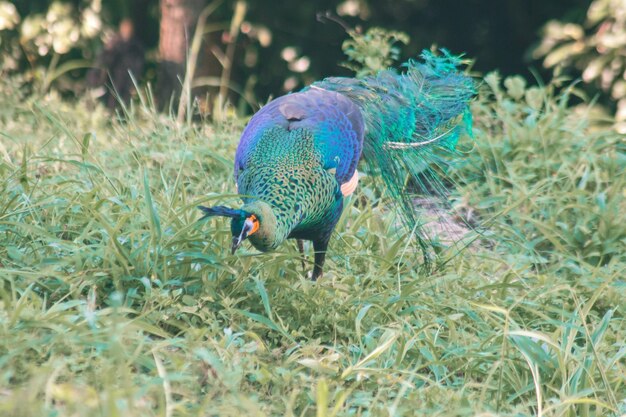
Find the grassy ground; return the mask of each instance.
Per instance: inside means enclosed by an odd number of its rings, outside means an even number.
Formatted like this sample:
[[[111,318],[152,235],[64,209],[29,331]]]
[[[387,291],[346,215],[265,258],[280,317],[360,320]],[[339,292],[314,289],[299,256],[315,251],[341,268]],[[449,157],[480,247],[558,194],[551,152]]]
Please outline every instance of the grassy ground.
[[[233,257],[229,252],[229,227],[223,219],[198,224],[197,204],[237,204],[231,172],[234,150],[244,121],[232,118],[218,123],[181,124],[151,111],[147,101],[134,107],[123,123],[84,103],[68,104],[54,98],[30,99],[4,81],[0,89],[0,292],[0,416],[420,416],[618,416],[626,413],[626,282],[626,161],[624,139],[593,123],[587,109],[570,109],[563,97],[552,98],[550,89],[524,89],[515,78],[502,83],[492,74],[475,104],[475,147],[458,171],[460,184],[455,205],[487,225],[480,240],[433,274],[418,273],[419,257],[387,207],[384,195],[373,191],[367,178],[332,239],[325,277],[319,283],[308,282],[293,244],[284,245],[277,253],[260,255],[248,247]]]

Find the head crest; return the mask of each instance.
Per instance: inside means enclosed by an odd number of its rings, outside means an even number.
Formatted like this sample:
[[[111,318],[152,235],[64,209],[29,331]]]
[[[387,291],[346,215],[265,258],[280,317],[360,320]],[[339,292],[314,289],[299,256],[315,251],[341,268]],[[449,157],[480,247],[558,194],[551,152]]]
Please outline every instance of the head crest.
[[[200,220],[215,216],[220,216],[232,218],[236,218],[240,217],[245,218],[249,214],[243,210],[239,209],[233,209],[228,207],[222,206],[209,207],[201,206],[197,207],[205,214]]]

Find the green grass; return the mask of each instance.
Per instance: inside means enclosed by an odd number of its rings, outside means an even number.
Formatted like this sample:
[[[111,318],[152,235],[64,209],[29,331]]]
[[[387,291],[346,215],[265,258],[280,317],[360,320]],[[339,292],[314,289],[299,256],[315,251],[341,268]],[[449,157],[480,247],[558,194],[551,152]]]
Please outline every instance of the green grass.
[[[474,149],[458,170],[461,184],[455,197],[457,207],[485,224],[480,240],[432,274],[418,273],[419,257],[382,197],[365,181],[333,237],[324,280],[312,284],[302,270],[295,244],[286,244],[273,254],[258,254],[248,246],[232,257],[229,252],[229,225],[222,219],[198,223],[197,204],[238,204],[231,173],[234,150],[245,121],[230,117],[218,123],[177,124],[172,118],[154,113],[147,98],[130,109],[126,121],[118,121],[85,103],[67,103],[54,98],[24,98],[8,80],[0,85],[0,134],[0,416],[14,416],[444,416],[619,416],[626,412],[626,282],[626,183],[623,139],[592,121],[584,109],[569,108],[565,97],[552,97],[551,88],[522,90],[510,79],[503,90],[492,75],[474,106],[475,126]]]

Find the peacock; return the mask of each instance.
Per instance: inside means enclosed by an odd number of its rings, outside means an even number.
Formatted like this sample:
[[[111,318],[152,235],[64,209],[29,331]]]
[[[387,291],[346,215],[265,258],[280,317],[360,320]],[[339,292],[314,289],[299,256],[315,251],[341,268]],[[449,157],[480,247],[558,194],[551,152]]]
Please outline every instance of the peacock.
[[[391,69],[360,78],[330,77],[314,83],[300,91],[272,100],[255,114],[244,129],[235,155],[234,177],[244,205],[237,209],[223,206],[199,207],[206,218],[219,215],[231,218],[232,254],[246,239],[257,249],[263,252],[275,250],[287,239],[297,239],[298,247],[303,253],[303,240],[311,241],[314,249],[314,265],[311,277],[316,280],[322,277],[327,249],[332,233],[342,213],[345,199],[355,191],[359,181],[358,163],[362,158],[369,168],[387,186],[387,192],[399,207],[405,224],[413,233],[422,249],[425,261],[430,259],[427,242],[415,203],[414,192],[442,194],[449,187],[441,179],[446,167],[457,155],[456,146],[460,135],[471,130],[470,100],[476,94],[473,79],[460,71],[461,58],[443,50],[438,53],[422,51],[421,61],[410,60],[404,64],[402,73]]]

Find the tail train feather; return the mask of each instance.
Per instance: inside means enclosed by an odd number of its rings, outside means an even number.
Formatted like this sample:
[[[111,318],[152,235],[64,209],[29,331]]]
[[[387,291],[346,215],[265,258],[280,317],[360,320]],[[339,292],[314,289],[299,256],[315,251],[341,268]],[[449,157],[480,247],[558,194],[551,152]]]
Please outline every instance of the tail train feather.
[[[462,132],[471,133],[471,114],[469,110],[469,102],[475,94],[474,80],[458,70],[462,60],[442,49],[440,57],[426,50],[421,55],[423,62],[410,61],[405,64],[406,72],[401,74],[393,70],[382,71],[375,76],[360,78],[330,78],[314,83],[313,87],[339,92],[352,100],[362,111],[366,125],[366,132],[363,155],[372,170],[380,174],[394,200],[399,203],[403,220],[410,230],[415,230],[416,236],[424,254],[425,263],[429,265],[428,239],[419,226],[419,217],[416,211],[414,198],[407,190],[407,178],[418,193],[445,197],[448,189],[441,178],[451,161],[459,157],[455,147]]]

